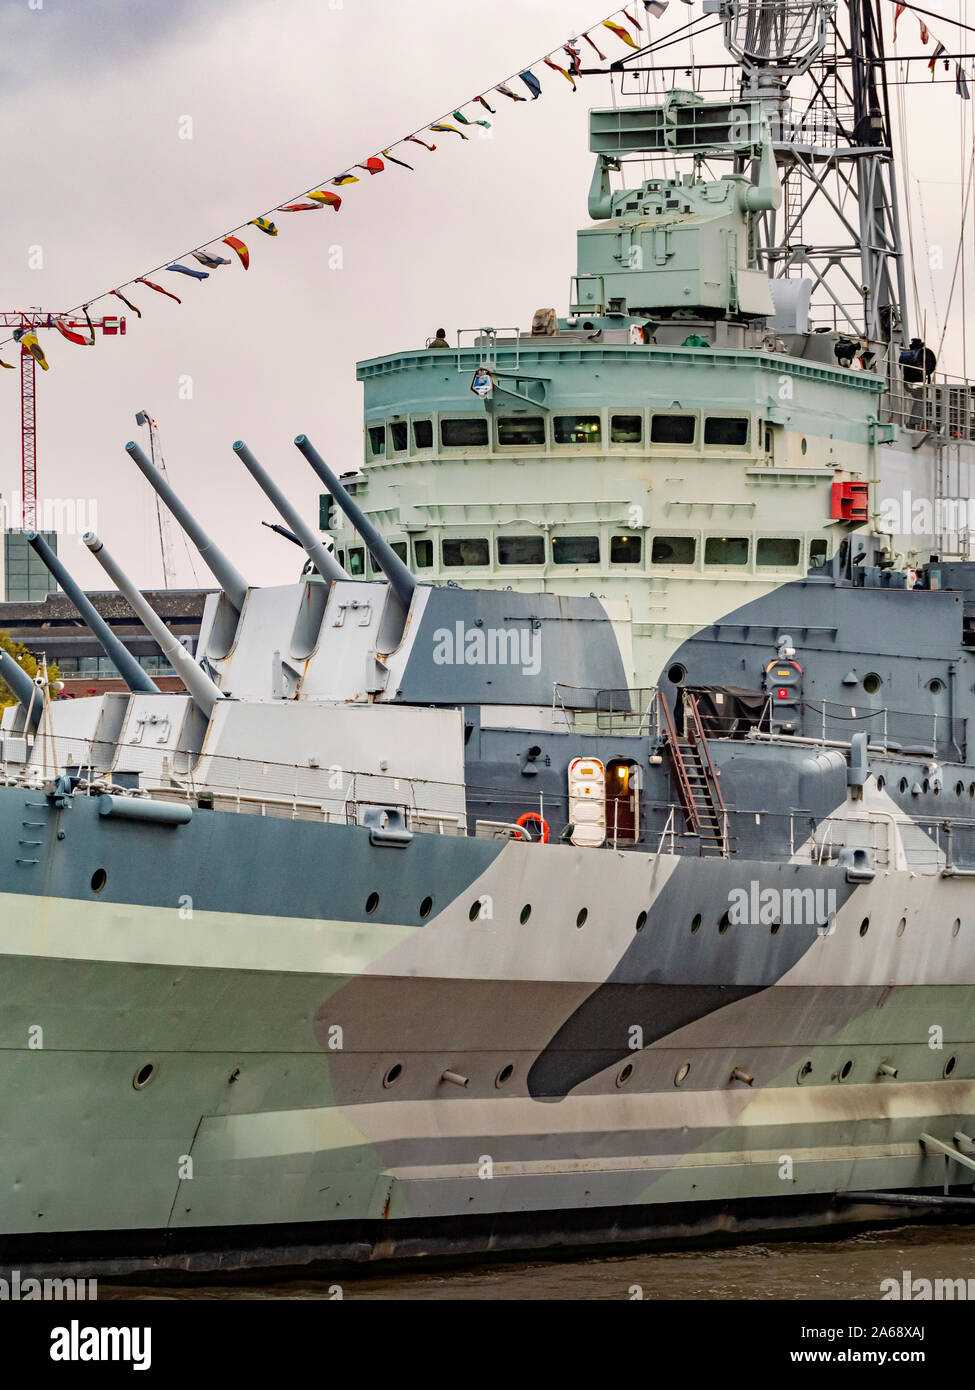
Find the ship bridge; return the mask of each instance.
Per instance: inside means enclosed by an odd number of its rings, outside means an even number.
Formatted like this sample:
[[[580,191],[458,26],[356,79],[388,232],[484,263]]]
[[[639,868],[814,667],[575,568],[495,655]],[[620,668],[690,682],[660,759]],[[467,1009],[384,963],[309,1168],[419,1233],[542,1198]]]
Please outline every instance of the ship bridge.
[[[674,646],[717,617],[825,563],[851,529],[873,525],[889,496],[971,496],[972,387],[901,367],[898,344],[853,333],[837,314],[826,322],[813,321],[813,279],[776,277],[763,253],[763,225],[782,201],[776,141],[763,98],[706,102],[694,93],[674,91],[661,103],[590,112],[590,146],[596,161],[589,198],[590,224],[577,232],[578,258],[566,316],[547,306],[535,311],[530,328],[480,327],[454,330],[448,347],[430,344],[358,363],[364,391],[364,457],[351,482],[365,514],[422,580],[603,595],[633,604],[638,681],[653,685]],[[906,567],[933,551],[963,553],[966,537],[890,525],[889,561]],[[369,557],[360,537],[323,500],[321,522],[350,574],[365,572]],[[657,158],[672,171],[628,184],[627,165]],[[711,176],[723,159],[729,172]]]

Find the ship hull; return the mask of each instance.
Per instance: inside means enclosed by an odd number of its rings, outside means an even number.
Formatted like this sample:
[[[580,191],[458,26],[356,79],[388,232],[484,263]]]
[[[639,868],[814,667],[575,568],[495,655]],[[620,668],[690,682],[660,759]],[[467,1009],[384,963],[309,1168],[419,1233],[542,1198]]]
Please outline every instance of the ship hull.
[[[0,1089],[4,1109],[1,1256],[34,1264],[91,1262],[120,1273],[153,1268],[208,1269],[598,1247],[882,1220],[905,1211],[851,1202],[849,1193],[971,1192],[971,1172],[921,1137],[948,1145],[975,1126],[975,931],[965,882],[893,872],[855,886],[835,867],[602,851],[418,834],[402,849],[374,843],[364,828],[209,812],[176,829],[99,818],[97,799],[75,797],[61,810],[40,792],[0,789]],[[803,885],[807,880],[833,889],[839,907],[828,931],[822,923],[721,926],[731,892],[756,882]]]

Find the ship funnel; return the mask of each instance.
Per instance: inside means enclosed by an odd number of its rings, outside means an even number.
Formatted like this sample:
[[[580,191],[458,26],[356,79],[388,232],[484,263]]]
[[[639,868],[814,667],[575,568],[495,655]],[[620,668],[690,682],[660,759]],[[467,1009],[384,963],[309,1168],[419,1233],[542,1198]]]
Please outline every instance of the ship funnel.
[[[237,440],[232,447],[287,525],[296,535],[321,577],[329,584],[336,580],[348,580],[350,576],[315,534],[298,511],[285,496],[243,441]]]
[[[226,697],[197,664],[109,553],[95,533],[88,533],[81,539],[128,602],[186,686],[194,702],[208,720],[217,701]]]
[[[28,729],[34,729],[39,722],[43,707],[42,691],[16,661],[16,660],[0,647],[0,677],[12,691],[26,715]]]
[[[173,490],[165,477],[151,462],[138,443],[131,441],[124,446],[151,486],[176,519],[196,548],[231,604],[239,615],[243,607],[248,585],[238,571],[206,533]]]
[[[131,692],[160,693],[159,689],[99,614],[80,586],[76,583],[46,541],[37,532],[28,532],[27,541],[73,603],[117,670]]]
[[[408,608],[412,599],[416,581],[408,568],[367,518],[304,434],[295,439],[295,444],[340,508],[349,519],[369,550],[374,561],[386,576],[394,592],[404,606]]]

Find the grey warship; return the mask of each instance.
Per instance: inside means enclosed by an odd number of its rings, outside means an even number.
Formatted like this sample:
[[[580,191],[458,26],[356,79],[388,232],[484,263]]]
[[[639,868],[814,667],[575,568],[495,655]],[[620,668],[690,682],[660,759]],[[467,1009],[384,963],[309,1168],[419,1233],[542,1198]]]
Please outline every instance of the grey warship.
[[[824,53],[832,4],[723,4],[720,10],[746,73],[738,107],[681,94],[591,116],[597,249],[584,240],[573,314],[510,338],[480,329],[470,344],[366,362],[366,461],[343,481],[303,433],[294,443],[323,487],[325,528],[313,529],[245,441],[233,451],[307,557],[297,582],[257,589],[222,551],[135,443],[126,451],[200,552],[215,580],[195,655],[180,647],[96,534],[85,542],[182,678],[186,693],[164,693],[114,639],[41,536],[30,539],[119,668],[128,690],[69,702],[0,653],[0,675],[15,696],[0,724],[0,1093],[4,1098],[0,1257],[27,1269],[192,1271],[589,1249],[902,1220],[909,1211],[965,1213],[975,1168],[975,761],[975,569],[958,526],[919,534],[886,521],[906,474],[935,501],[966,501],[974,425],[971,385],[941,382],[910,338],[898,296],[897,239],[861,248],[876,269],[860,331],[811,324],[801,274],[770,290],[783,264],[773,214],[789,206],[780,123],[789,70]],[[881,93],[867,81],[848,165],[869,175],[871,216],[888,221],[891,162]],[[672,154],[675,140],[696,171],[611,193],[609,179],[631,151]],[[860,48],[877,38],[872,5],[848,6]],[[770,50],[766,20],[800,15],[785,49]],[[703,163],[723,157],[733,168],[714,179]],[[647,253],[619,259],[619,236]],[[507,485],[514,467],[534,491]]]

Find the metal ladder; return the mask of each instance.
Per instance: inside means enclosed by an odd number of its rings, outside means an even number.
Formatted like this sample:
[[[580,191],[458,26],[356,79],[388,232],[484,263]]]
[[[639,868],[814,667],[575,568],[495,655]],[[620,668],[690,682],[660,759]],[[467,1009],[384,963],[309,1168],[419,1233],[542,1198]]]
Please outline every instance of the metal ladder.
[[[700,855],[718,855],[727,857],[729,853],[726,809],[693,692],[683,690],[684,734],[678,737],[672,713],[663,694],[658,696],[663,713],[666,732],[666,745],[688,831],[698,837]]]

